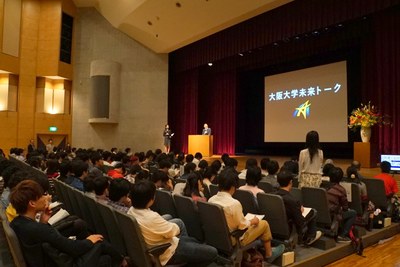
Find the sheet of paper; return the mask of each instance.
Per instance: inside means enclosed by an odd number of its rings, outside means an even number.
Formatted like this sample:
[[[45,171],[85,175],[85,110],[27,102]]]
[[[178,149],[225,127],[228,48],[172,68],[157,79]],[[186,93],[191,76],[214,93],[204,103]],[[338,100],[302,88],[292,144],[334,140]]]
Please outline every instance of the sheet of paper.
[[[302,214],[304,218],[305,217],[309,214],[309,213],[311,210],[311,208],[307,207],[303,207],[303,209],[304,209]]]
[[[255,216],[256,217],[260,220],[261,220],[266,216],[262,215],[255,214],[249,213],[247,213],[245,217],[247,221],[248,220],[252,220]]]

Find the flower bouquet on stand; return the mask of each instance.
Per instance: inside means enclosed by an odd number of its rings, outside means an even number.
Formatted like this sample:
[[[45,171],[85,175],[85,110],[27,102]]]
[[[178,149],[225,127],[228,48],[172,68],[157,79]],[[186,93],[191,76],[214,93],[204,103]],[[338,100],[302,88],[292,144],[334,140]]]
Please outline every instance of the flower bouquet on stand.
[[[354,109],[351,113],[349,117],[349,121],[348,128],[356,130],[359,126],[361,129],[360,131],[362,142],[369,142],[371,135],[371,127],[377,124],[381,125],[390,124],[387,118],[379,113],[377,108],[369,101],[368,104],[362,104],[361,102],[361,107]]]

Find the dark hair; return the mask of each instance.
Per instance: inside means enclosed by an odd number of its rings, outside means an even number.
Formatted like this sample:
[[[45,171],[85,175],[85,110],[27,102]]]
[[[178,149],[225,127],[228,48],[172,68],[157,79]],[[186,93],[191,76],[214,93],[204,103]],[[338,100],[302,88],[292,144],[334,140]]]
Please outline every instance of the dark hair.
[[[214,160],[211,164],[210,166],[215,172],[216,173],[219,171],[222,165],[220,161],[218,160]]]
[[[250,158],[248,159],[247,160],[245,165],[245,169],[248,169],[249,167],[253,167],[258,165],[258,163],[256,159],[254,158]]]
[[[194,156],[196,159],[202,159],[203,157],[201,153],[200,152],[196,152]]]
[[[49,190],[49,182],[47,178],[43,175],[43,176],[36,175],[36,173],[32,171],[19,170],[12,174],[12,175],[9,180],[8,185],[9,189],[11,190],[16,187],[19,183],[25,180],[31,180],[37,182],[42,188],[45,193]]]
[[[269,174],[272,175],[276,174],[277,173],[279,169],[279,165],[277,161],[275,160],[270,160],[267,164],[266,168]]]
[[[289,171],[293,174],[297,175],[299,171],[299,167],[298,162],[292,161],[291,160],[289,161],[284,162],[283,166],[282,166],[281,170],[285,170]]]
[[[187,163],[184,167],[184,172],[185,174],[190,173],[194,171],[195,171],[196,167],[196,164],[191,162]]]
[[[185,188],[183,190],[183,195],[188,197],[192,197],[192,195],[201,196],[198,184],[198,180],[202,182],[203,178],[202,177],[199,173],[195,172],[190,174],[189,173],[187,180]]]
[[[227,165],[227,161],[230,157],[229,158],[229,154],[225,153],[224,152],[221,156],[221,159],[225,165]]]
[[[103,159],[103,157],[99,154],[101,153],[95,152],[91,154],[90,159],[93,165],[95,165],[97,161],[99,161]]]
[[[167,182],[169,178],[167,174],[168,173],[166,173],[162,171],[158,171],[154,172],[151,179],[152,179],[153,183],[157,183],[159,181],[163,182]]]
[[[353,181],[359,183],[360,181],[358,174],[358,169],[354,166],[349,166],[346,171],[347,178],[348,180]]]
[[[246,181],[247,185],[256,186],[259,182],[261,179],[261,169],[257,166],[251,166],[247,168],[246,177]]]
[[[332,164],[330,163],[326,163],[328,164],[325,164],[322,170],[323,177],[324,176],[329,176],[329,173],[331,169],[335,168],[336,167]]]
[[[60,165],[58,161],[54,159],[50,159],[52,160],[47,160],[46,164],[47,170],[46,169],[46,174],[53,174],[59,171],[59,169]]]
[[[30,180],[27,180],[20,182],[12,191],[10,195],[10,202],[15,209],[18,214],[23,214],[27,211],[28,207],[30,201],[35,200],[37,200],[42,197],[44,193],[43,189],[37,182]]]
[[[83,184],[84,192],[93,192],[94,190],[94,179],[96,178],[96,174],[92,173],[91,173],[83,179]]]
[[[193,161],[194,157],[192,154],[187,154],[185,159],[187,163],[191,163]]]
[[[146,170],[142,170],[138,172],[135,177],[135,183],[139,183],[137,182],[144,180],[149,180],[149,172]]]
[[[82,176],[85,171],[88,171],[88,164],[85,162],[81,160],[73,160],[70,165],[71,171],[74,175],[74,176],[78,178]]]
[[[160,169],[169,168],[167,169],[171,168],[172,165],[169,160],[165,159],[164,159],[160,161],[159,163],[159,167]]]
[[[238,165],[238,161],[234,158],[229,157],[226,161],[225,163],[226,167],[230,167],[233,168],[237,166]]]
[[[200,169],[204,169],[208,167],[208,162],[205,160],[201,160],[198,165],[198,166]]]
[[[93,180],[94,190],[96,195],[102,195],[104,192],[109,186],[109,180],[107,176],[98,176]]]
[[[287,187],[289,184],[293,179],[293,173],[287,170],[281,170],[277,175],[277,182],[279,183],[280,187]]]
[[[384,161],[380,163],[380,167],[382,172],[385,173],[390,173],[391,167],[391,163],[387,161]]]
[[[220,191],[227,191],[231,189],[231,187],[233,187],[237,188],[238,184],[238,179],[239,179],[237,174],[234,170],[230,169],[225,169],[227,170],[222,171],[218,179],[219,184],[218,185]]]
[[[109,187],[109,199],[112,201],[117,202],[123,197],[128,195],[131,189],[131,184],[126,179],[122,178],[119,178],[111,180]]]
[[[103,160],[107,160],[111,157],[112,153],[109,151],[104,151],[102,154]]]
[[[310,162],[312,162],[314,156],[318,153],[319,145],[319,135],[317,131],[311,131],[307,133],[306,138],[306,148],[308,149],[310,157]]]
[[[262,170],[266,170],[267,168],[267,164],[270,160],[270,158],[263,158],[262,160],[261,158],[260,165]]]
[[[331,169],[329,173],[330,181],[332,183],[340,183],[343,177],[343,173],[342,169],[338,167],[335,167]]]
[[[132,188],[130,196],[132,202],[132,206],[135,208],[140,209],[145,209],[147,205],[151,200],[155,198],[156,187],[155,184],[149,181],[141,181],[137,183],[135,183],[132,187]]]

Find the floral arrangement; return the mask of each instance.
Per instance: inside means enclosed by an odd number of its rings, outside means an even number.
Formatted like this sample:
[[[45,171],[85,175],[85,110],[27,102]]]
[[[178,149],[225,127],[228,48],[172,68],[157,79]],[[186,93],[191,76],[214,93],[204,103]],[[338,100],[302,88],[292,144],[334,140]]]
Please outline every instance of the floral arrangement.
[[[371,105],[371,102],[368,102],[368,104],[362,104],[361,102],[361,107],[354,109],[351,113],[349,117],[349,122],[348,127],[350,128],[363,127],[371,127],[376,124],[385,124],[384,116],[382,116],[374,105]]]

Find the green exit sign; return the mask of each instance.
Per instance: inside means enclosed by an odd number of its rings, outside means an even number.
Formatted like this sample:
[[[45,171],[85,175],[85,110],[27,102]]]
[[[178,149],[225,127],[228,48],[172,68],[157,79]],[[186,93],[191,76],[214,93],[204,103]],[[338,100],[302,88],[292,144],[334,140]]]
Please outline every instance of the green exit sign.
[[[50,132],[55,132],[59,129],[55,126],[50,126],[49,129]]]

